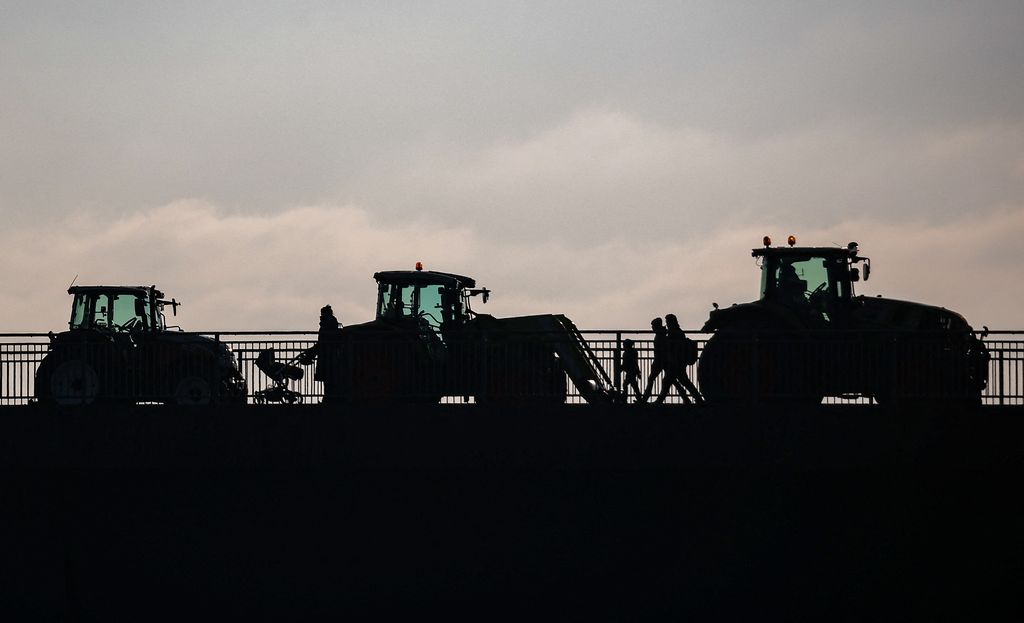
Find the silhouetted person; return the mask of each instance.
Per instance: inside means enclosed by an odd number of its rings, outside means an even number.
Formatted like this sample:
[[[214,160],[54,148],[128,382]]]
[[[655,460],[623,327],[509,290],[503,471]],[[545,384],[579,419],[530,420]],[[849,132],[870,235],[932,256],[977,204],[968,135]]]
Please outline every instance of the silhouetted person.
[[[778,297],[783,303],[792,304],[790,305],[806,303],[805,294],[807,282],[799,278],[795,269],[792,264],[784,264],[780,267],[777,285]]]
[[[701,405],[704,401],[686,373],[686,366],[694,362],[693,354],[695,345],[690,345],[691,340],[685,334],[680,327],[675,314],[667,314],[665,318],[667,342],[663,364],[665,372],[661,392],[656,402],[660,403],[664,401],[673,387],[677,390],[684,402],[690,404],[692,395],[694,402]]]
[[[320,316],[317,343],[303,354],[301,362],[307,365],[316,360],[314,379],[324,384],[324,400],[335,398],[337,385],[337,368],[336,363],[338,355],[340,332],[340,325],[330,305],[326,305],[320,309]]]
[[[402,319],[405,313],[404,302],[402,301],[400,293],[395,293],[390,302],[390,314],[394,319],[398,320]]]
[[[663,325],[662,319],[659,317],[651,320],[651,327],[654,334],[654,355],[647,384],[640,402],[647,402],[652,394],[654,383],[658,375],[662,373],[664,369],[664,358],[666,353],[667,341],[667,334]]]
[[[628,402],[629,389],[632,388],[637,400],[640,400],[642,396],[639,386],[638,379],[640,374],[639,359],[639,354],[635,347],[633,339],[625,339],[623,342],[623,348],[620,357],[619,371],[626,376],[623,381],[623,393],[624,397]]]

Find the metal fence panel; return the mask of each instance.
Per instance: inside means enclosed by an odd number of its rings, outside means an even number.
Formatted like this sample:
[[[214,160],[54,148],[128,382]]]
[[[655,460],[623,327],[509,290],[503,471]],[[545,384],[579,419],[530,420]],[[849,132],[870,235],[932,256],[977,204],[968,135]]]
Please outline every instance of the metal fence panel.
[[[203,334],[207,338],[228,346],[246,384],[248,401],[253,402],[275,387],[275,382],[257,368],[257,360],[261,352],[273,348],[277,362],[298,364],[293,360],[316,344],[316,332],[220,332]],[[47,334],[31,333],[0,334],[0,405],[22,405],[33,401],[37,395],[35,384],[36,374],[49,349]],[[989,353],[987,386],[982,393],[982,403],[988,405],[1024,405],[1024,331],[989,332],[983,339]],[[623,392],[623,379],[618,367],[625,339],[632,339],[639,354],[641,391],[647,387],[653,361],[654,338],[651,331],[612,330],[580,331],[594,358],[607,373],[614,388]],[[898,381],[912,384],[912,380],[942,375],[942,362],[926,342],[908,343],[903,348],[902,360],[914,363],[890,370],[862,370],[858,374],[886,374]],[[828,374],[827,366],[846,357],[860,357],[863,346],[854,342],[826,341],[817,342],[812,349],[800,351],[802,357],[812,356],[822,369],[805,370],[805,375]],[[303,366],[302,379],[285,381],[284,386],[299,395],[304,403],[319,403],[324,397],[324,384],[314,378],[316,365]],[[137,378],[124,383],[122,397],[140,401],[162,401],[177,388],[165,386],[158,392],[151,386],[143,387]],[[759,336],[761,353],[784,353],[793,347],[783,338]],[[502,348],[493,347],[489,354],[495,361],[524,359],[520,343]],[[873,403],[873,397],[829,394],[824,397],[824,403]],[[564,401],[570,403],[584,403],[587,399],[566,376]],[[440,394],[441,403],[475,402],[475,396],[457,391]],[[687,335],[696,340],[702,359],[710,335],[688,330]],[[135,361],[135,366],[159,368],[163,361],[159,355],[150,353],[150,360]],[[698,386],[697,363],[686,367],[686,375]],[[650,385],[651,396],[657,397],[662,390],[661,379],[656,377]],[[669,403],[680,403],[683,399],[673,390],[665,400]],[[164,368],[165,374],[177,378],[187,371]],[[493,390],[515,393],[517,387],[494,385]],[[786,362],[783,356],[771,361]],[[631,390],[629,402],[636,400]]]

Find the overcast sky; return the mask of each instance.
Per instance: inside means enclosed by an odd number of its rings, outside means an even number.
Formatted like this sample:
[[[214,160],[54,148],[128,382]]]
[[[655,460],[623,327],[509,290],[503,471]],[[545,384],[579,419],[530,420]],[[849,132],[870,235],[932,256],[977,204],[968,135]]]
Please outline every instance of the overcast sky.
[[[331,302],[347,324],[372,317],[374,270],[408,268],[421,259],[428,268],[470,274],[496,292],[485,310],[496,315],[565,312],[583,328],[643,328],[652,316],[675,311],[686,327],[700,327],[711,305],[752,300],[759,277],[749,253],[764,234],[820,245],[856,241],[873,260],[873,277],[859,291],[938,304],[959,311],[976,327],[1024,328],[1024,3],[1020,2],[456,2],[66,2],[0,2],[0,243],[4,260],[0,330],[56,330],[67,323],[69,282],[153,284],[185,302],[177,320],[188,329],[315,329],[319,306]]]

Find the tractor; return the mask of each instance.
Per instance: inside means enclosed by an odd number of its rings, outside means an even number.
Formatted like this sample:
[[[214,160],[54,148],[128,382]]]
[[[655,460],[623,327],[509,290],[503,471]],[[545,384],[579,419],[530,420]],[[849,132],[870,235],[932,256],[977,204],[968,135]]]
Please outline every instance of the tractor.
[[[702,330],[714,333],[705,345],[698,367],[699,388],[710,403],[761,403],[820,404],[824,397],[871,399],[881,404],[977,404],[987,383],[989,353],[963,316],[945,308],[878,297],[856,296],[854,285],[871,277],[871,264],[853,241],[845,247],[796,247],[795,237],[790,236],[786,247],[772,247],[770,237],[764,237],[764,247],[751,251],[761,270],[760,300],[719,309],[717,303]]]
[[[215,403],[246,403],[247,385],[236,365],[233,353],[226,344],[204,336],[182,332],[180,328],[167,326],[163,310],[169,304],[177,315],[178,300],[164,300],[164,294],[153,286],[72,286],[67,292],[74,296],[68,330],[57,334],[51,333],[48,351],[38,367],[35,378],[35,395],[38,403],[51,405],[124,404],[155,402],[182,405],[201,405]]]
[[[324,401],[357,404],[393,403],[436,404],[443,396],[472,397],[477,404],[547,405],[565,403],[568,378],[588,402],[613,402],[617,394],[609,377],[575,325],[563,315],[540,315],[505,318],[474,312],[471,303],[477,297],[486,304],[492,291],[477,287],[474,278],[452,273],[423,270],[421,262],[412,270],[383,271],[373,274],[377,284],[376,318],[370,322],[320,332],[316,346],[317,378],[324,382]]]

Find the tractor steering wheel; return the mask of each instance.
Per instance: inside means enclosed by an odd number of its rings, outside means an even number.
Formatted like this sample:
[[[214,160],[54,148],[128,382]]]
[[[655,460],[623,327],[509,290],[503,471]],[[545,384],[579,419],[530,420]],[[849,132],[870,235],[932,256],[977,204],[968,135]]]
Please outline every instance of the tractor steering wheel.
[[[123,323],[118,326],[120,330],[126,332],[130,331],[140,322],[138,317],[132,317]]]
[[[424,311],[420,311],[418,315],[422,318],[429,317],[433,322],[433,326],[440,326],[441,322],[432,314],[428,312]]]
[[[826,294],[827,282],[823,282],[812,292],[810,292],[807,298],[808,302],[812,308],[815,307],[823,307],[824,301]]]

